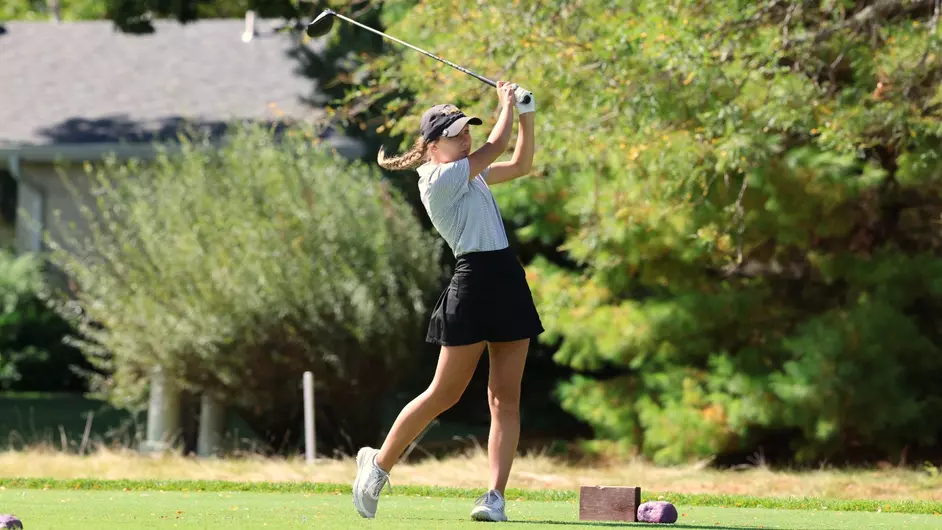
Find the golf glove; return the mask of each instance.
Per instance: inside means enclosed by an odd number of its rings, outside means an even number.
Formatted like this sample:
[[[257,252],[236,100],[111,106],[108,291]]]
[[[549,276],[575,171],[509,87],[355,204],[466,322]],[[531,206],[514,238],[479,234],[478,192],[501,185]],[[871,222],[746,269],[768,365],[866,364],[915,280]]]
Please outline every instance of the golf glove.
[[[519,114],[524,114],[526,113],[535,112],[535,101],[531,92],[522,87],[518,86],[515,91],[516,106]],[[527,96],[529,96],[529,103],[523,103]]]

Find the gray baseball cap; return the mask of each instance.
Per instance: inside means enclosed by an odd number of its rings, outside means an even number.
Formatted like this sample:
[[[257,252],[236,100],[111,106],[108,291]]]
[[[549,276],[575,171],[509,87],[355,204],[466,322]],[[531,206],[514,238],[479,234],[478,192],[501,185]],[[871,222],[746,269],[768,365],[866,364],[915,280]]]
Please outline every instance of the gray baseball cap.
[[[434,141],[440,137],[453,137],[458,135],[467,124],[478,125],[484,124],[479,117],[468,117],[456,107],[450,104],[440,104],[432,107],[423,114],[421,122],[421,133],[424,139],[428,142]]]

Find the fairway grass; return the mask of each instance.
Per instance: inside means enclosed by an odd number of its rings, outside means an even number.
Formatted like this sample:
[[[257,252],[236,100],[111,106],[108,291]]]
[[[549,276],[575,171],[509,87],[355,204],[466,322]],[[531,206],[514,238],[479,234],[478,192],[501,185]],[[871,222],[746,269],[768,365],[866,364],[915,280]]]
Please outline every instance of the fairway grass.
[[[357,516],[348,493],[279,493],[208,491],[201,492],[120,490],[104,491],[41,489],[12,489],[4,487],[0,492],[0,513],[13,513],[23,520],[25,529],[87,530],[150,529],[187,528],[205,530],[256,530],[260,528],[295,529],[342,529],[363,528],[408,529],[470,528],[487,524],[470,521],[469,514],[474,498],[413,496],[384,493],[376,520],[364,520]],[[681,519],[673,526],[685,528],[803,530],[897,529],[928,530],[942,528],[942,515],[851,512],[827,510],[787,510],[690,506],[678,503]],[[513,521],[499,526],[530,530],[545,529],[617,527],[648,527],[644,524],[578,522],[578,506],[576,501],[522,501],[508,500],[508,515]]]
[[[177,493],[190,494],[219,493],[223,494],[242,493],[276,493],[290,495],[317,495],[350,496],[350,484],[291,482],[245,482],[170,480],[112,480],[78,479],[69,480],[0,478],[0,491],[110,491],[130,493]],[[769,497],[717,494],[689,494],[674,492],[653,492],[642,488],[642,501],[655,500],[668,500],[679,506],[696,507],[776,509],[781,510],[817,510],[835,512],[859,512],[939,515],[942,511],[942,501],[912,501],[856,500],[807,497]],[[476,489],[405,485],[395,487],[394,496],[445,499],[473,499],[483,491]],[[578,503],[578,490],[523,489],[507,488],[506,495],[507,501],[561,502]]]

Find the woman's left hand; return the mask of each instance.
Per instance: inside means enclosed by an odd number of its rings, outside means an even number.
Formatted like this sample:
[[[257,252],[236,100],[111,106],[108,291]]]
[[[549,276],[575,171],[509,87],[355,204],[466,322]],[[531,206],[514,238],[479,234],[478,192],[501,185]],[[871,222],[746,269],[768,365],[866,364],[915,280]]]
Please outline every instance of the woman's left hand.
[[[526,89],[518,86],[515,91],[516,106],[519,114],[523,114],[535,112],[535,101],[532,93]],[[529,98],[528,102],[524,103],[528,96]]]

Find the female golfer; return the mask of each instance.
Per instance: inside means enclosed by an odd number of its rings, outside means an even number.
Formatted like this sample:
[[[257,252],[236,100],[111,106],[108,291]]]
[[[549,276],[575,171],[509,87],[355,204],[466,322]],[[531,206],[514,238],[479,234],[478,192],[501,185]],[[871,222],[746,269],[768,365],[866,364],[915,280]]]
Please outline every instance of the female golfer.
[[[488,445],[490,476],[489,490],[477,500],[470,516],[475,520],[506,521],[504,492],[519,440],[521,382],[530,339],[544,331],[521,265],[509,245],[502,218],[488,186],[523,176],[530,172],[534,150],[534,101],[531,93],[511,83],[498,82],[497,90],[501,113],[485,144],[473,151],[469,125],[482,125],[480,118],[467,116],[453,105],[435,105],[422,116],[420,136],[410,151],[396,158],[386,158],[380,150],[378,162],[388,169],[418,169],[421,199],[436,230],[443,236],[457,260],[453,277],[432,312],[426,341],[442,345],[436,371],[430,386],[402,409],[380,449],[362,447],[357,454],[357,473],[353,485],[354,505],[362,517],[375,517],[379,496],[401,454],[431,421],[458,402],[470,380],[486,345],[489,355],[488,399],[491,417]],[[511,161],[494,162],[506,149],[512,129],[515,106],[521,116],[516,146]],[[521,103],[525,95],[531,96],[528,104]]]

